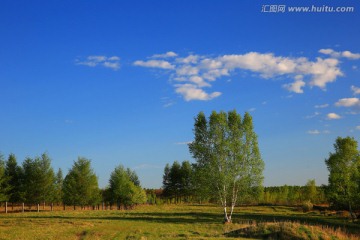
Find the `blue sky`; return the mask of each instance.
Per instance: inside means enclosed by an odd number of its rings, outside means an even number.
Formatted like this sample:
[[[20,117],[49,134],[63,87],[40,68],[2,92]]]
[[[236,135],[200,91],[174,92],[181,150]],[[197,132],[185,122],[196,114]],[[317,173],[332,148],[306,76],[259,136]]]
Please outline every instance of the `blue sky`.
[[[265,163],[265,185],[304,185],[308,179],[315,179],[318,184],[327,184],[327,172],[324,160],[333,149],[333,144],[337,136],[350,136],[360,140],[360,16],[360,1],[292,1],[260,0],[232,1],[228,0],[190,1],[1,1],[0,13],[0,150],[3,155],[15,153],[20,163],[28,156],[33,157],[45,152],[50,155],[54,169],[62,168],[65,174],[79,155],[92,159],[92,165],[99,178],[100,187],[106,186],[111,172],[119,164],[132,168],[138,173],[144,187],[160,188],[164,165],[175,161],[192,160],[186,144],[193,139],[193,119],[200,110],[208,114],[213,110],[236,110],[242,114],[247,110],[252,114],[263,159]],[[354,7],[354,12],[290,12],[288,7]],[[269,12],[270,6],[286,6],[285,12]]]

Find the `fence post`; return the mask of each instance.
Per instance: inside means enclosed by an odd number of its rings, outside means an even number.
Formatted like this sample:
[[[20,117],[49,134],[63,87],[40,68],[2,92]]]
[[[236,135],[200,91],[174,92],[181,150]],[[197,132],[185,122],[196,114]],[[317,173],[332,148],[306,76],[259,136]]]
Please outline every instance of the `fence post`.
[[[8,208],[7,210],[8,205],[7,201],[6,203],[5,201],[5,213],[8,213]]]
[[[51,203],[51,213],[53,210],[53,203]]]
[[[24,203],[22,203],[22,213],[24,213],[24,207],[25,209]]]
[[[37,212],[41,211],[40,210],[40,204],[38,202],[37,207]]]

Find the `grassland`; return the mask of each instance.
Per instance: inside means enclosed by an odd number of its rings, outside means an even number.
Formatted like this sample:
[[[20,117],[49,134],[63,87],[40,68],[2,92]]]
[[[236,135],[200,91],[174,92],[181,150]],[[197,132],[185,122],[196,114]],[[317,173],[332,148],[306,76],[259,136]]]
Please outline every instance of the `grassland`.
[[[355,235],[360,233],[360,223],[351,223],[348,218],[333,216],[324,216],[317,212],[303,213],[296,208],[279,206],[275,207],[267,206],[238,207],[233,218],[233,224],[222,224],[222,213],[221,208],[214,206],[180,205],[162,205],[160,206],[140,206],[132,210],[102,210],[51,211],[0,214],[0,239],[123,239],[235,239],[256,239],[272,236],[269,232],[281,230],[286,225],[291,229],[311,239],[343,239],[349,239],[350,235],[344,235],[343,231],[348,231]],[[327,231],[332,232],[333,238],[328,238],[323,233]],[[313,234],[321,235],[322,238],[312,238]],[[287,239],[296,239],[291,237]]]

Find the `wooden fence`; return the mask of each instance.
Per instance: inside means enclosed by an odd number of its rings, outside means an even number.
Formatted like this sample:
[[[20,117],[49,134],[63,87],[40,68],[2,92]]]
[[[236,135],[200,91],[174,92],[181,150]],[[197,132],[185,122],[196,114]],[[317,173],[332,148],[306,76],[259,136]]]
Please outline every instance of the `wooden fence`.
[[[45,203],[40,204],[18,203],[0,202],[0,213],[15,213],[34,212],[57,211],[90,210],[112,210],[121,209],[120,206],[115,205],[108,203],[102,202],[104,203],[93,206],[76,206],[78,205],[73,206],[62,204]]]

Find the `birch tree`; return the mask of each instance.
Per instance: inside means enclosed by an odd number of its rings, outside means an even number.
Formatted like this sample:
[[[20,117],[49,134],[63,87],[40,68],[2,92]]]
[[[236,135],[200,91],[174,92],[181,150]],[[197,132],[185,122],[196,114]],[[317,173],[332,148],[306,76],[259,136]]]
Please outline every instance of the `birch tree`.
[[[239,199],[251,194],[256,194],[256,191],[261,187],[263,180],[263,175],[264,163],[261,158],[258,146],[257,137],[253,129],[252,118],[249,113],[245,113],[243,120],[235,110],[227,113],[222,111],[218,113],[213,111],[208,120],[203,112],[200,112],[195,119],[194,130],[195,140],[189,144],[189,150],[196,162],[195,167],[196,171],[200,172],[198,181],[201,182],[199,185],[215,194],[224,210],[224,222],[230,222],[234,208]]]
[[[329,171],[328,186],[328,196],[331,204],[338,207],[343,208],[347,207],[350,212],[352,217],[354,217],[352,210],[354,205],[358,204],[359,195],[360,189],[360,180],[359,176],[360,164],[360,153],[358,149],[358,145],[357,141],[353,138],[349,137],[344,138],[338,137],[334,145],[335,153],[330,153],[329,158],[325,160],[325,162]]]

